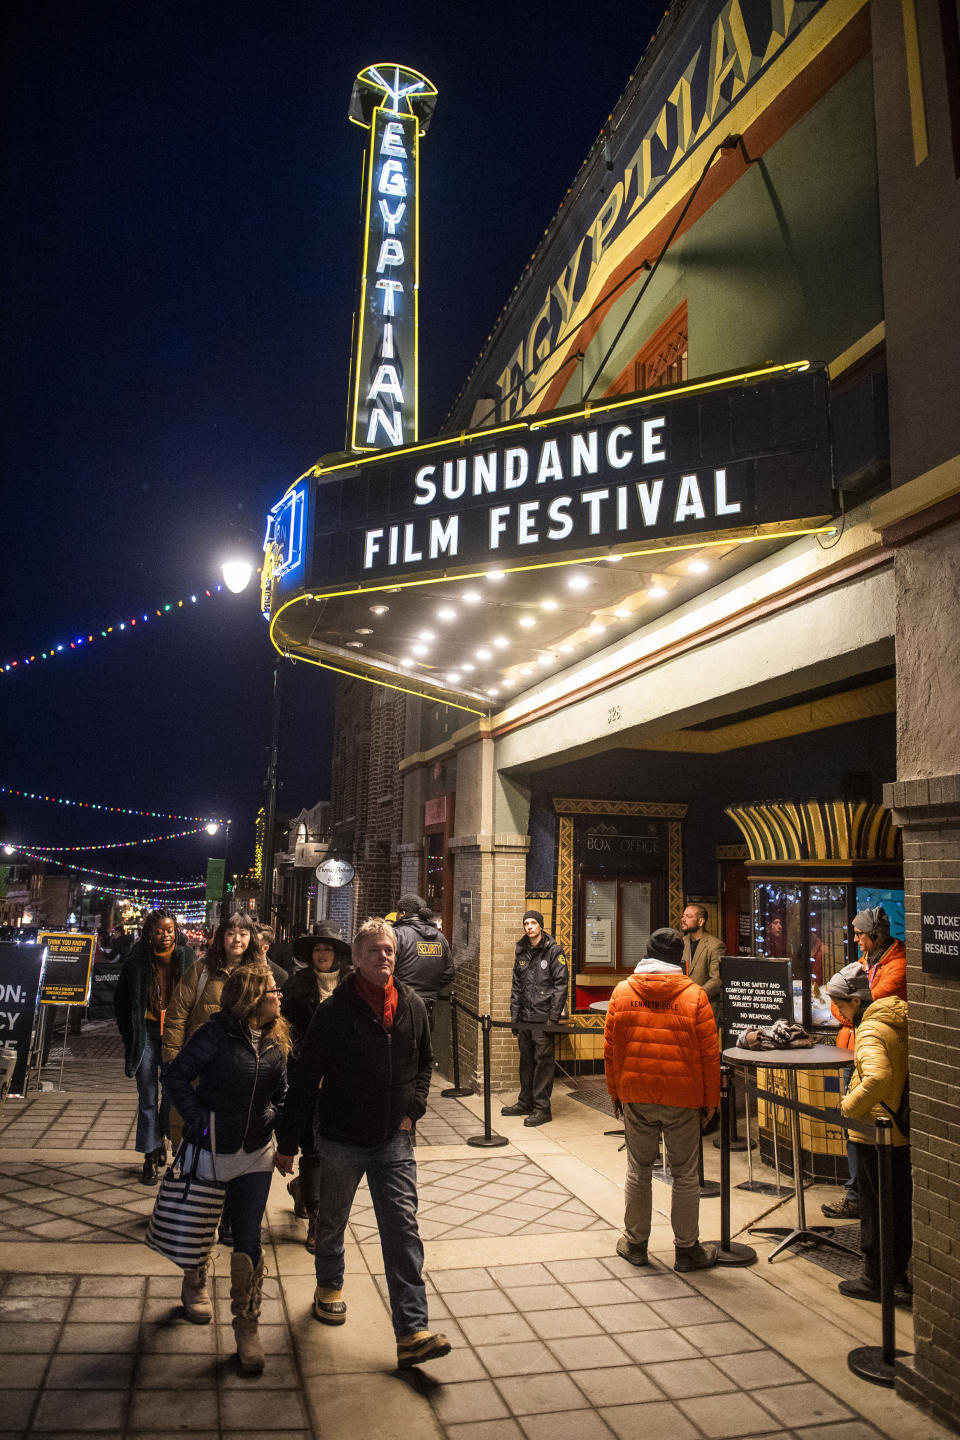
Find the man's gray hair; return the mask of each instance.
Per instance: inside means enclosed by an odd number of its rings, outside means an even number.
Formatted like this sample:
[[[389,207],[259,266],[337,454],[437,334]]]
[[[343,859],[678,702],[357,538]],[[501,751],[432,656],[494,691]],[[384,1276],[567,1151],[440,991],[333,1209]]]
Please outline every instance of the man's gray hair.
[[[378,916],[366,919],[357,930],[352,943],[352,953],[355,959],[368,937],[386,935],[390,938],[396,949],[396,937],[394,927],[386,918]]]

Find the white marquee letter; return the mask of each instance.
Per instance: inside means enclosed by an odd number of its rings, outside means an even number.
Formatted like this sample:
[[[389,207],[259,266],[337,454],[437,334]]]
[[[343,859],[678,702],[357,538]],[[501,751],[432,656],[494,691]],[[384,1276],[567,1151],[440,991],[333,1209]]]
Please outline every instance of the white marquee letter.
[[[459,524],[459,519],[458,515],[452,515],[445,521],[438,517],[431,517],[429,535],[429,551],[431,559],[436,559],[440,553],[445,553],[451,556],[456,556],[458,552]]]
[[[629,426],[621,425],[614,428],[607,437],[606,448],[608,463],[615,468],[623,468],[630,463],[633,457],[633,451],[621,451],[620,442],[631,437],[632,432]]]
[[[499,548],[499,538],[506,530],[506,520],[510,513],[510,506],[491,507],[489,514],[489,548],[493,550]]]
[[[414,497],[414,504],[419,505],[425,505],[431,503],[436,497],[436,483],[429,477],[435,474],[435,466],[429,465],[421,468],[415,475],[415,486],[418,493]]]
[[[567,496],[554,497],[548,507],[548,517],[552,523],[547,533],[547,539],[552,540],[561,540],[566,538],[571,534],[573,527],[573,521],[569,514],[569,507],[571,503],[571,497]]]
[[[677,523],[692,517],[698,519],[705,519],[705,513],[697,477],[695,474],[682,475],[674,518]]]
[[[504,480],[504,488],[518,488],[525,483],[528,471],[528,459],[527,452],[521,448],[513,448],[505,451]]]
[[[661,432],[665,424],[665,417],[642,421],[642,463],[647,464],[666,461]]]
[[[636,483],[636,490],[642,513],[644,526],[652,526],[656,524],[663,487],[663,479],[658,479],[652,482],[652,486],[646,482]]]
[[[376,556],[380,548],[380,543],[384,534],[384,530],[380,528],[366,531],[364,549],[364,569],[372,567]]]
[[[728,502],[726,486],[726,469],[716,469],[715,474],[715,515],[727,515],[741,513],[741,502]]]

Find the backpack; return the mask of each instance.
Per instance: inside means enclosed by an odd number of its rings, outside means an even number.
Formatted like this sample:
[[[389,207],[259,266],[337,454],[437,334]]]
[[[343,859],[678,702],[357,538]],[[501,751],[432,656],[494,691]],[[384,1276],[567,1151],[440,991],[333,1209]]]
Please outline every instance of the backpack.
[[[899,1103],[895,1110],[882,1102],[883,1108],[890,1114],[899,1130],[904,1136],[909,1137],[910,1129],[909,1079],[906,1078]]]

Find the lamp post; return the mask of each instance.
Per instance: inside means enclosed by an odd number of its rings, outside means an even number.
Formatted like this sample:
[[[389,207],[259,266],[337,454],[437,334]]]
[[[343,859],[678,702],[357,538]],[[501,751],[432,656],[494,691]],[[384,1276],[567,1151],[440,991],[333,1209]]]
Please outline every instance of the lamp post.
[[[262,923],[270,924],[273,899],[273,866],[280,721],[281,711],[281,663],[283,657],[278,654],[274,663],[271,736],[266,781],[265,826],[262,865],[262,883],[260,903],[260,918]],[[243,556],[226,560],[221,567],[224,582],[231,593],[243,593],[255,573],[255,566]]]
[[[231,821],[226,819],[223,823],[224,833],[224,849],[223,853],[224,867],[223,880],[219,908],[219,918],[221,923],[229,918],[229,892],[227,862],[229,847],[229,829]],[[212,836],[220,829],[220,824],[212,821],[205,826],[206,832]]]

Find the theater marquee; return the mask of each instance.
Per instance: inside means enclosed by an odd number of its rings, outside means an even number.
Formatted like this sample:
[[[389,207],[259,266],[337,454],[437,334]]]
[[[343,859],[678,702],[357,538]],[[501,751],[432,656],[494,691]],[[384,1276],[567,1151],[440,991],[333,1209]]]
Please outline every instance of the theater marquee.
[[[658,396],[596,406],[585,413],[542,415],[531,421],[393,452],[356,464],[319,469],[314,487],[310,584],[324,594],[494,566],[511,569],[611,547],[627,553],[634,546],[825,519],[833,513],[825,372],[819,368],[784,369],[734,387],[684,386]]]

